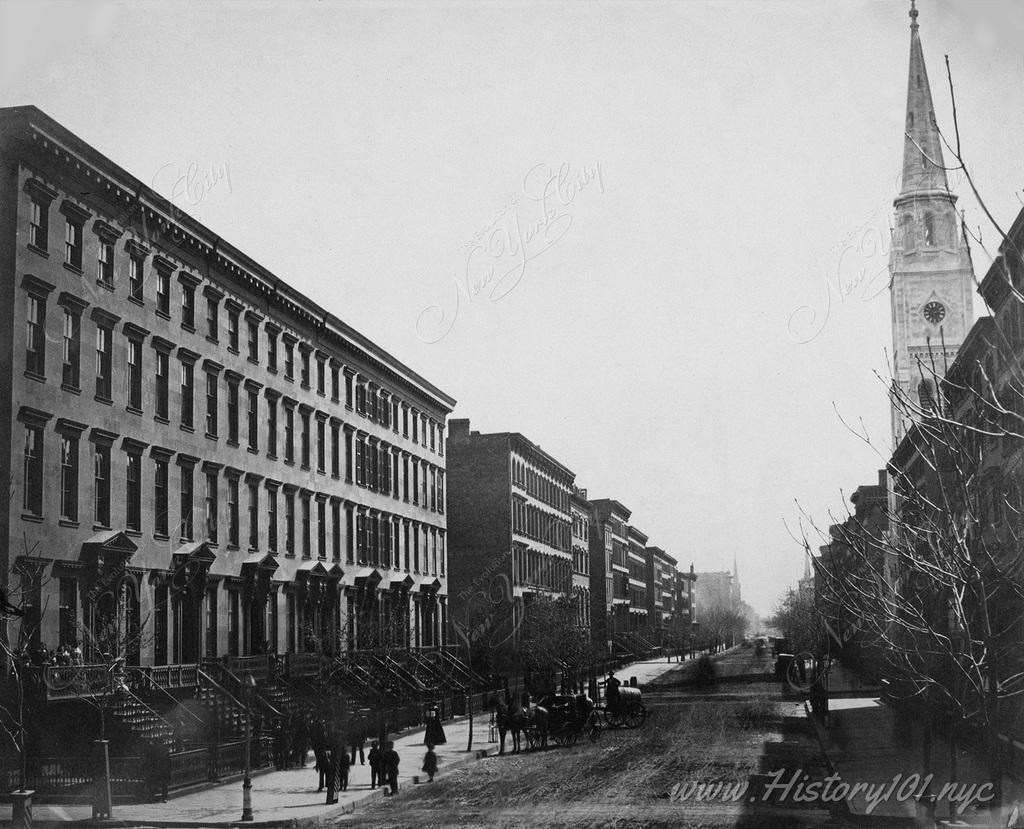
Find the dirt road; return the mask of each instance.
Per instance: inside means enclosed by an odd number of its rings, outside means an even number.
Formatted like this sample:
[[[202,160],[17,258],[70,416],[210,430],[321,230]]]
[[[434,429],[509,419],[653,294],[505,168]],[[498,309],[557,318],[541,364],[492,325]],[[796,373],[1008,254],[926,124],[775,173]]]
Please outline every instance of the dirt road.
[[[414,826],[423,829],[440,826],[659,827],[691,827],[701,829],[724,827],[795,827],[827,825],[827,815],[817,811],[785,811],[752,804],[747,790],[732,788],[747,783],[750,775],[765,770],[765,743],[784,740],[781,717],[801,714],[802,705],[782,699],[777,686],[763,683],[741,687],[730,685],[728,698],[688,697],[686,690],[669,687],[644,693],[650,714],[645,725],[638,730],[606,730],[598,743],[583,741],[572,747],[487,759],[439,776],[434,783],[418,785],[346,817],[339,823],[371,827]],[[721,783],[729,795],[741,794],[736,802],[723,802],[721,796],[701,803],[679,798],[691,783]],[[418,763],[422,758],[405,757],[402,764]]]

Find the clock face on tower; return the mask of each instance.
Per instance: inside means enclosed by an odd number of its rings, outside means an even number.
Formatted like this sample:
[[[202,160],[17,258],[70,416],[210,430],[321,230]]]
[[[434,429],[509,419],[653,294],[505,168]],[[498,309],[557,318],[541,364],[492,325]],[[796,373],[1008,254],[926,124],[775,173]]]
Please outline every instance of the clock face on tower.
[[[922,310],[923,315],[928,322],[932,324],[938,324],[943,320],[946,314],[946,310],[942,303],[933,300],[925,304]]]

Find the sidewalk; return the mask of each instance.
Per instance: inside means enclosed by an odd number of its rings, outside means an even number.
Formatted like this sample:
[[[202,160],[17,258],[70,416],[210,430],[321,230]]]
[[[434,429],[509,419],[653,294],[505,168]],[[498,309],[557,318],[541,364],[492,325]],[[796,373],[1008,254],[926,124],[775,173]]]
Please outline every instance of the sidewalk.
[[[830,698],[828,727],[824,728],[814,721],[831,767],[848,785],[865,784],[875,787],[875,804],[871,806],[865,793],[861,793],[848,800],[851,818],[863,825],[912,825],[917,810],[915,796],[923,789],[925,774],[920,743],[907,744],[897,739],[898,730],[893,710],[874,695]],[[991,825],[1004,826],[1014,801],[1024,801],[1024,784],[1010,777],[1003,777],[1003,807],[994,819],[986,814],[984,803],[972,805],[957,816],[962,822],[975,823],[991,820]],[[957,785],[954,796],[963,799],[989,780],[984,758],[960,752],[957,758]],[[949,779],[949,744],[939,735],[935,735],[932,746],[931,791],[937,796]],[[936,816],[948,820],[951,798],[946,797],[937,804]]]
[[[375,797],[384,797],[382,788],[370,790],[370,766],[357,763],[350,769],[348,790],[338,793],[338,803],[327,807],[325,792],[317,793],[318,776],[310,752],[307,767],[261,773],[252,777],[253,822],[241,823],[242,785],[239,778],[212,788],[175,797],[164,803],[114,805],[112,820],[96,822],[104,826],[197,827],[312,827],[326,823]],[[444,723],[446,743],[435,747],[439,767],[438,778],[457,767],[497,753],[498,744],[489,742],[490,712],[482,712],[473,716],[473,752],[466,753],[470,719],[462,717]],[[400,758],[399,793],[417,784],[425,750],[423,729],[417,729],[394,740]],[[36,829],[75,822],[90,823],[91,806],[33,803],[33,822]],[[625,666],[617,672],[625,679],[635,675],[640,685],[679,665],[662,659],[644,661]],[[11,804],[0,804],[0,823],[10,824]]]

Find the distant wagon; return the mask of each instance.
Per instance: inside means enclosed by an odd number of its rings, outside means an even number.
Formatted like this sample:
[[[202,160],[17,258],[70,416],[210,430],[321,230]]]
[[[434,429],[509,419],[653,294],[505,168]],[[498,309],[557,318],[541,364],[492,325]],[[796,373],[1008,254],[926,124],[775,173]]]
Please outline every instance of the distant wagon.
[[[628,686],[623,686],[618,689],[617,698],[608,699],[603,709],[603,716],[608,726],[613,728],[618,727],[637,728],[643,725],[646,719],[647,712],[642,700],[642,694],[639,688]]]

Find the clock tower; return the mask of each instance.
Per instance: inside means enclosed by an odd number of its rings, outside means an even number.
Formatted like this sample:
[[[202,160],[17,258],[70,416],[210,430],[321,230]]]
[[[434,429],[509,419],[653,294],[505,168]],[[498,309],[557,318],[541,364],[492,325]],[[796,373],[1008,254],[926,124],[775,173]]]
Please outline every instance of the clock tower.
[[[911,39],[901,189],[895,201],[895,226],[889,264],[893,339],[893,386],[900,403],[894,403],[892,411],[893,446],[897,445],[911,423],[914,411],[935,397],[935,379],[944,376],[973,322],[973,270],[955,206],[956,197],[949,189],[919,33],[918,12],[911,0]]]

